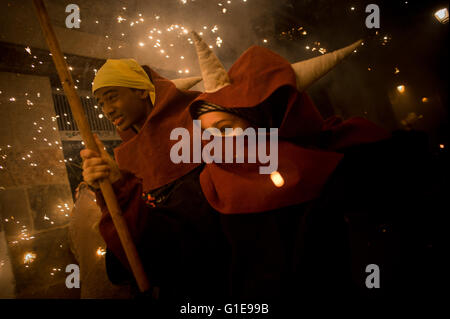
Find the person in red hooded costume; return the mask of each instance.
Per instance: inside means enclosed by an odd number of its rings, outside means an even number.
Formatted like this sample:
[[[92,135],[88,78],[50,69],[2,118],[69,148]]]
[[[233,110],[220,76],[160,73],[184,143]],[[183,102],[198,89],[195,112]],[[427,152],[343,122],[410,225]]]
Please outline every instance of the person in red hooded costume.
[[[126,220],[152,285],[160,287],[160,299],[211,301],[246,300],[260,302],[284,299],[297,301],[300,296],[349,292],[352,285],[347,233],[343,213],[339,208],[347,185],[355,186],[357,176],[348,174],[353,165],[368,155],[353,157],[361,149],[375,149],[390,138],[389,133],[363,118],[354,118],[344,121],[335,117],[324,120],[304,90],[354,50],[360,42],[328,54],[292,65],[270,50],[256,46],[248,48],[227,72],[200,37],[194,34],[205,89],[203,93],[180,90],[171,82],[147,67],[143,67],[154,88],[154,101],[139,87],[131,86],[124,92],[119,83],[99,88],[94,92],[109,118],[117,125],[124,142],[115,151],[116,164],[104,154],[100,155],[88,150],[82,150],[84,179],[95,188],[98,178],[110,178]],[[278,127],[278,168],[274,174],[259,174],[259,163],[172,163],[169,153],[176,141],[170,140],[170,132],[175,128],[182,127],[193,133],[193,119],[201,119],[203,129],[211,127],[222,129],[217,123],[228,123],[225,127]],[[101,194],[97,191],[97,202],[103,213],[99,229],[107,244],[107,270],[113,283],[130,276],[129,266]],[[131,102],[138,111],[133,114],[142,114],[127,124],[121,117]],[[116,96],[108,99],[107,92],[116,87]]]

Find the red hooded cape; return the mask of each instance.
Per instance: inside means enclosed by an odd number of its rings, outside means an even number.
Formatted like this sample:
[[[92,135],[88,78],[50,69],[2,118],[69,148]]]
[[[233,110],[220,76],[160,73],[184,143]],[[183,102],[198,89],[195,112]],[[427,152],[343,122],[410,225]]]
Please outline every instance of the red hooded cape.
[[[250,108],[258,106],[281,88],[285,88],[286,95],[281,96],[277,101],[271,101],[271,107],[275,111],[284,113],[284,117],[279,128],[278,170],[285,182],[282,187],[276,187],[269,176],[260,174],[257,168],[260,164],[237,164],[215,163],[206,165],[200,176],[200,182],[206,198],[215,209],[224,214],[261,212],[291,205],[303,203],[317,198],[329,177],[344,155],[338,151],[351,146],[379,141],[391,137],[388,132],[363,118],[355,117],[343,122],[335,116],[325,121],[306,93],[297,92],[295,74],[289,62],[270,50],[254,45],[241,55],[228,72],[231,84],[213,93],[203,93],[197,97],[190,107],[202,101],[228,108]],[[302,147],[286,140],[294,138],[300,140],[315,136],[324,131],[330,131],[327,147],[323,149]]]

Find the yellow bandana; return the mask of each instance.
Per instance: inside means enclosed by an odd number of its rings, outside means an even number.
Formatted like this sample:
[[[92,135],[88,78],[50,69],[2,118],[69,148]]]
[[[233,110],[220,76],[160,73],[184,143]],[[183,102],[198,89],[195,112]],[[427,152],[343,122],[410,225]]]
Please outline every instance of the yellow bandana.
[[[155,88],[144,69],[133,59],[108,59],[104,65],[99,69],[93,81],[92,92],[94,93],[97,89],[110,86],[117,86],[124,87],[147,90],[149,91],[149,95],[153,105],[155,101]]]

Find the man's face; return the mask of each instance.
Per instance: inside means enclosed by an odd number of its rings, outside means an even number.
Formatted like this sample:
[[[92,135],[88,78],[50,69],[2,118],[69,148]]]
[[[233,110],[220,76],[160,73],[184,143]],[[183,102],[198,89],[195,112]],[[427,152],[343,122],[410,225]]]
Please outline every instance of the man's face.
[[[134,125],[138,130],[142,127],[151,110],[151,104],[149,101],[148,92],[143,90],[135,90],[123,87],[115,87],[114,86],[97,89],[94,94],[104,114],[119,130],[123,131],[128,129]]]

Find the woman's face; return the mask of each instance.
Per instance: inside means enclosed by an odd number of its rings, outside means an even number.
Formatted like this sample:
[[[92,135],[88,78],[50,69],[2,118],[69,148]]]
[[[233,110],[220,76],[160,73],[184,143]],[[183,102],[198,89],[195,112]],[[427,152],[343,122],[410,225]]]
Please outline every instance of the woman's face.
[[[203,114],[198,117],[199,120],[201,120],[201,125],[202,129],[205,129],[213,127],[219,129],[224,136],[226,128],[233,128],[231,129],[241,128],[244,130],[252,125],[248,121],[236,115],[226,112],[216,111],[208,112]]]
[[[133,126],[139,130],[145,122],[151,110],[152,106],[149,99],[148,92],[144,90],[135,90],[128,88],[111,86],[98,89],[94,94],[97,99],[98,103],[106,117],[120,130],[123,131],[128,129]]]

